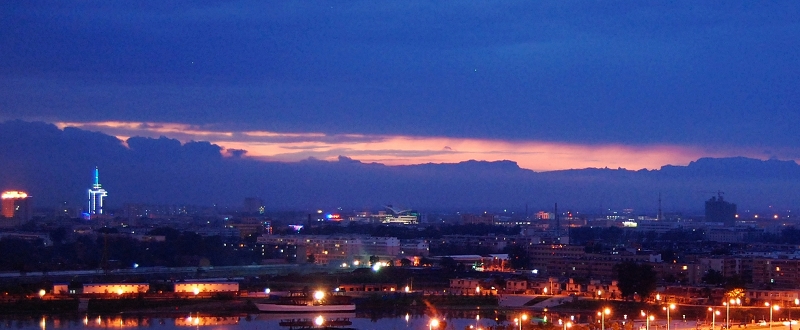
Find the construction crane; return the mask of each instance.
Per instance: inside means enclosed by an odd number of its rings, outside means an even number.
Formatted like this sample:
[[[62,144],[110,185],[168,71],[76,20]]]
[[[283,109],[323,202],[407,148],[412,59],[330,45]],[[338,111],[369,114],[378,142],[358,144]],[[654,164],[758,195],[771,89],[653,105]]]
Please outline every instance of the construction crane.
[[[724,192],[719,190],[715,191],[702,191],[702,193],[708,193],[717,194],[717,197],[720,199],[722,199],[722,195],[724,195]]]

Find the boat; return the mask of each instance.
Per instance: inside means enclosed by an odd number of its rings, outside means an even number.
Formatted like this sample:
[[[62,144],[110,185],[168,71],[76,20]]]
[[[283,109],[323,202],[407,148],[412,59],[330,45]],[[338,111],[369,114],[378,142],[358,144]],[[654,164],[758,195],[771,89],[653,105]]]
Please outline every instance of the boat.
[[[355,305],[352,301],[351,297],[336,293],[326,293],[322,291],[317,291],[312,294],[307,291],[290,291],[287,295],[274,297],[276,299],[271,299],[264,302],[256,302],[255,305],[259,311],[264,312],[292,313],[317,312],[350,312],[355,311]]]

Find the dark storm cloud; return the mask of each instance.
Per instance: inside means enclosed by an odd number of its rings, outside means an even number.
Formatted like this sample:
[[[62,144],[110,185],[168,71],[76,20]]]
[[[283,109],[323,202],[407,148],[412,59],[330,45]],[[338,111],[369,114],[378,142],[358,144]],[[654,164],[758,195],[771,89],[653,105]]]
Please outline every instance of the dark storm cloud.
[[[800,95],[795,90],[800,83],[798,3],[731,2],[709,3],[692,1],[659,3],[602,1],[504,2],[314,2],[208,1],[193,4],[96,2],[78,4],[55,2],[9,2],[2,4],[0,48],[0,118],[35,118],[51,121],[121,120],[233,125],[243,130],[445,136],[597,143],[698,145],[729,150],[742,146],[791,151],[797,148],[795,128],[800,124]]]
[[[85,200],[95,165],[100,167],[100,181],[110,194],[107,201],[114,209],[125,203],[186,204],[239,206],[245,197],[260,196],[266,201],[269,209],[312,209],[334,207],[377,208],[390,202],[420,209],[506,208],[519,209],[528,204],[533,208],[549,209],[554,202],[573,208],[593,211],[600,205],[617,209],[633,207],[643,211],[655,211],[657,195],[664,194],[665,210],[700,210],[707,194],[702,191],[723,190],[727,199],[738,203],[741,209],[765,209],[771,205],[780,210],[797,205],[800,188],[800,167],[794,161],[762,160],[740,158],[700,159],[686,166],[667,166],[659,170],[639,171],[596,169],[544,172],[527,171],[511,161],[468,161],[455,164],[432,164],[393,166],[363,162],[341,155],[335,162],[311,158],[295,163],[257,161],[241,157],[225,157],[221,147],[207,142],[182,143],[169,138],[129,138],[126,143],[114,137],[75,128],[60,129],[49,124],[13,121],[0,124],[0,190],[22,190],[32,195],[36,206],[51,207],[64,200],[74,207],[80,207]],[[226,154],[241,154],[242,150],[226,150]]]

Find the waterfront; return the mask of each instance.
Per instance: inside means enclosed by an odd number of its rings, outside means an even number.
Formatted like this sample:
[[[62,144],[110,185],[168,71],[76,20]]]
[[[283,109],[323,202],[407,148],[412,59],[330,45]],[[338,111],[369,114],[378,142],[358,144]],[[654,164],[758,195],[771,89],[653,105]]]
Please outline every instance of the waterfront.
[[[46,330],[47,329],[130,328],[171,329],[185,329],[191,327],[198,329],[290,329],[290,326],[280,326],[281,321],[306,319],[313,320],[320,315],[314,314],[260,314],[221,315],[205,316],[196,314],[183,316],[177,315],[166,316],[116,315],[42,315],[38,316],[4,317],[0,318],[0,324],[2,328]],[[365,315],[351,313],[322,315],[325,322],[332,320],[348,320],[353,323],[343,328],[347,328],[368,330],[373,329],[387,330],[394,329],[428,329],[431,318],[421,315],[413,315],[393,317],[371,318]],[[445,317],[443,321],[448,321],[447,327],[441,329],[463,329],[477,323],[475,319]],[[498,324],[493,320],[481,320],[479,323],[481,327]]]
[[[301,320],[315,322],[320,316],[324,327],[326,322],[337,321],[343,329],[378,330],[429,329],[430,316],[422,314],[414,315],[372,316],[361,313],[299,314],[244,313],[209,315],[200,313],[178,314],[77,314],[7,315],[0,317],[0,328],[29,330],[106,328],[111,329],[134,328],[144,328],[165,330],[190,328],[201,329],[240,329],[244,330],[267,329],[300,329],[288,326],[289,321],[295,321],[299,325]],[[525,329],[547,329],[535,326],[543,321],[540,315],[524,310],[515,311],[483,310],[474,310],[461,310],[441,311],[437,320],[447,322],[446,326],[437,327],[443,330],[471,329],[476,326],[483,329],[518,329],[514,317],[526,314]],[[710,330],[710,324],[704,322],[690,321],[678,319],[672,321],[670,329],[681,330],[690,330],[695,329]],[[771,328],[766,324],[732,324],[732,328],[738,328],[752,330],[789,330],[788,322],[776,321]],[[624,319],[605,319],[605,329],[647,329],[644,320],[633,320],[633,324],[620,326]],[[648,323],[651,330],[666,329],[666,324],[662,319]],[[581,329],[600,328],[599,324],[592,327],[586,323],[578,323],[570,329]],[[553,318],[550,329],[565,328]],[[717,319],[716,329],[722,329],[725,320]],[[589,313],[575,315],[575,320],[584,319]],[[342,325],[343,320],[352,324]]]

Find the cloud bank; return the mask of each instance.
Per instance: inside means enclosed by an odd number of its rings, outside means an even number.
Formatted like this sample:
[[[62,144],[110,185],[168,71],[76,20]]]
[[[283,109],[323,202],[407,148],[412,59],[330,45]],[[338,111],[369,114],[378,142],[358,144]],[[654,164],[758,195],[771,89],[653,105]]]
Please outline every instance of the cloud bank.
[[[257,159],[273,161],[294,162],[310,158],[333,161],[341,155],[369,163],[378,163],[386,165],[408,165],[430,163],[455,163],[471,160],[492,161],[513,160],[523,168],[538,171],[609,167],[635,169],[656,169],[666,164],[684,165],[703,156],[719,157],[736,156],[743,154],[752,157],[762,156],[759,152],[740,150],[735,154],[674,145],[650,145],[634,146],[615,144],[586,144],[512,140],[508,141],[488,139],[423,136],[310,133],[286,133],[263,131],[240,131],[218,127],[214,125],[193,125],[174,123],[116,122],[60,122],[55,124],[60,128],[73,127],[106,133],[124,140],[132,136],[156,137],[165,136],[185,142],[194,141],[209,141],[226,149],[247,150],[246,156]]]
[[[800,204],[800,167],[794,161],[762,160],[743,158],[704,158],[679,166],[665,166],[657,170],[591,169],[538,172],[522,168],[513,161],[468,161],[453,163],[390,166],[343,157],[330,161],[311,158],[296,162],[265,161],[249,157],[241,150],[232,150],[207,142],[183,142],[172,138],[131,137],[124,141],[107,134],[69,127],[61,129],[52,124],[11,121],[0,124],[0,188],[27,191],[38,206],[54,206],[62,200],[78,207],[83,204],[94,166],[99,166],[102,183],[109,192],[109,202],[113,208],[127,202],[166,204],[222,205],[239,206],[245,197],[258,196],[265,200],[269,209],[309,209],[341,207],[358,210],[373,209],[385,204],[401,205],[426,210],[458,209],[471,210],[491,208],[521,210],[527,205],[532,209],[550,209],[555,202],[565,209],[588,211],[628,208],[655,212],[659,192],[665,211],[699,211],[710,191],[725,190],[727,199],[739,204],[741,209],[790,209]]]

